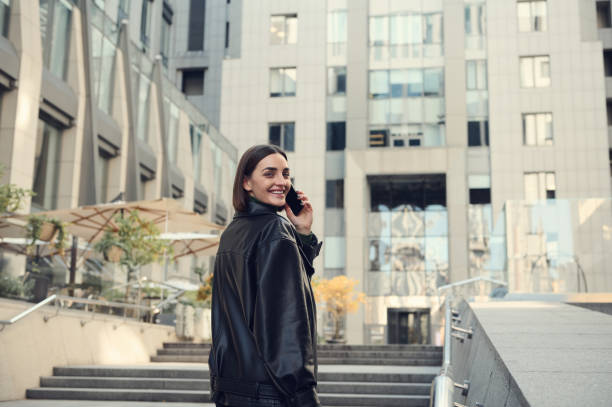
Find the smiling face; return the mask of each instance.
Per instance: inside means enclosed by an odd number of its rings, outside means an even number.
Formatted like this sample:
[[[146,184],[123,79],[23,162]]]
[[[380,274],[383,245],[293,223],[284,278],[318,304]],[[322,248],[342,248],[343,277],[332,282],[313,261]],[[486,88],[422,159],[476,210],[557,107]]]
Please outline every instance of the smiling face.
[[[281,154],[275,153],[267,156],[259,162],[249,177],[245,177],[243,181],[243,187],[251,196],[265,204],[281,207],[285,205],[285,198],[291,186],[289,169],[287,161]]]

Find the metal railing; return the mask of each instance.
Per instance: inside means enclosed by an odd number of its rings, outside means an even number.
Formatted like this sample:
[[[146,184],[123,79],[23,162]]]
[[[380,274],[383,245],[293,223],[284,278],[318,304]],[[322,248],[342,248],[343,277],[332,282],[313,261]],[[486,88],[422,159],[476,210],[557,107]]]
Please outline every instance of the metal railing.
[[[108,301],[74,297],[53,294],[44,300],[36,304],[8,320],[0,320],[0,332],[8,325],[14,324],[31,313],[48,304],[54,302],[56,307],[56,312],[67,303],[73,304],[77,303],[102,307],[117,308],[123,309],[121,317],[128,318],[127,310],[132,310],[137,311],[135,317],[140,320],[142,316],[145,316],[148,322],[152,322],[152,317],[160,309],[156,306],[148,306]],[[84,311],[88,312],[88,306]],[[47,316],[44,321],[48,320]]]
[[[0,320],[0,324],[3,327],[0,327],[0,331],[4,329],[5,326],[14,324],[18,321],[31,313],[53,301],[58,297],[54,294],[42,301],[27,309],[9,320]]]
[[[507,283],[482,276],[481,276],[438,287],[438,297],[443,292],[449,292],[446,296],[445,301],[444,358],[440,374],[432,382],[430,394],[430,407],[464,407],[463,405],[453,400],[454,392],[455,387],[462,389],[462,395],[467,396],[469,389],[469,381],[466,381],[462,384],[456,383],[451,376],[452,337],[463,343],[466,339],[471,339],[474,334],[473,327],[465,328],[460,327],[461,317],[458,312],[452,310],[453,294],[453,289],[460,288],[479,283],[489,283],[501,286],[507,286]]]

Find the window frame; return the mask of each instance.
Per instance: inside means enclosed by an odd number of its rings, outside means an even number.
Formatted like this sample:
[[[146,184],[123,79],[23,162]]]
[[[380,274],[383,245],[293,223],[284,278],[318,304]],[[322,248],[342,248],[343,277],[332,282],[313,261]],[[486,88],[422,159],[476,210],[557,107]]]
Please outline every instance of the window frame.
[[[520,86],[522,89],[543,88],[548,88],[552,86],[552,77],[551,60],[550,55],[527,55],[525,56],[519,56],[519,64]],[[539,61],[548,63],[548,77],[538,77],[537,74],[538,68],[537,66]],[[530,62],[530,66],[528,67],[530,77],[527,78],[523,75],[526,71],[524,62]],[[537,82],[547,78],[547,83],[538,85]],[[544,71],[541,68],[540,71]]]
[[[297,67],[274,67],[269,69],[269,98],[290,97],[297,97]],[[278,75],[282,80],[282,88],[278,94],[272,92],[272,75],[276,70]],[[286,86],[287,71],[291,71],[291,69],[294,73],[295,79],[294,78],[295,89],[292,93],[285,90]]]
[[[298,40],[298,13],[285,13],[283,14],[271,14],[269,20],[269,45],[273,46],[282,45],[293,45],[297,44]],[[281,18],[283,19],[282,23],[283,27],[282,32],[282,36],[277,38],[282,38],[281,42],[274,42],[273,40],[274,36],[272,32],[273,25],[272,20],[274,18]],[[293,37],[289,36],[289,26],[290,28],[289,20],[295,20],[295,32]],[[288,41],[294,37],[294,41]]]
[[[552,112],[531,112],[527,113],[521,113],[522,127],[523,145],[531,147],[536,146],[540,147],[543,146],[550,146],[554,145],[554,131],[553,116]],[[538,120],[543,117],[545,121],[550,116],[550,138],[544,135],[543,141],[544,142],[540,143],[539,125]],[[527,121],[527,117],[533,117],[534,123],[534,128],[535,132],[533,136],[534,143],[530,143],[528,139],[527,128],[528,128]]]
[[[282,149],[287,152],[295,152],[295,122],[269,122],[268,125],[268,144],[276,145]],[[270,138],[270,132],[272,128],[277,126],[280,127],[280,132],[279,134],[280,140],[279,144],[272,143],[272,141]],[[292,134],[290,135],[287,134],[287,129],[288,125],[292,127]],[[288,142],[291,138],[290,143]]]

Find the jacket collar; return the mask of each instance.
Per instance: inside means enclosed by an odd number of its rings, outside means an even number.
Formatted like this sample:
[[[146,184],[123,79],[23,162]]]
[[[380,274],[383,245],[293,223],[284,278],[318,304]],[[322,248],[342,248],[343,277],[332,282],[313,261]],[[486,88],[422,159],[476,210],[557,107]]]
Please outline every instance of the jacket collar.
[[[235,218],[236,217],[255,216],[259,215],[270,214],[278,214],[278,207],[271,205],[263,203],[255,198],[250,198],[248,204],[247,211],[243,212],[236,212]]]

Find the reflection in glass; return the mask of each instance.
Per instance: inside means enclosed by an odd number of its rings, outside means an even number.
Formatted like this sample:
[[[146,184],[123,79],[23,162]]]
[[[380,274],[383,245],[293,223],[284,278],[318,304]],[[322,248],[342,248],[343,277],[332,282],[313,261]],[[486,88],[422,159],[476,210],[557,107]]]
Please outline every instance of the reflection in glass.
[[[434,271],[446,269],[449,267],[448,245],[448,239],[447,235],[442,237],[425,237],[425,268],[430,271]]]
[[[424,263],[425,257],[424,238],[420,237],[410,238],[409,236],[404,238],[393,238],[391,243],[392,259],[392,271],[404,271],[408,272],[417,271],[423,271],[425,268]]]
[[[404,210],[392,212],[392,222],[391,233],[392,237],[409,237],[424,236],[424,212],[408,210],[404,209]]]
[[[369,239],[369,253],[368,257],[369,259],[369,265],[368,269],[371,271],[391,271],[391,250],[390,239],[386,238],[379,239]]]

